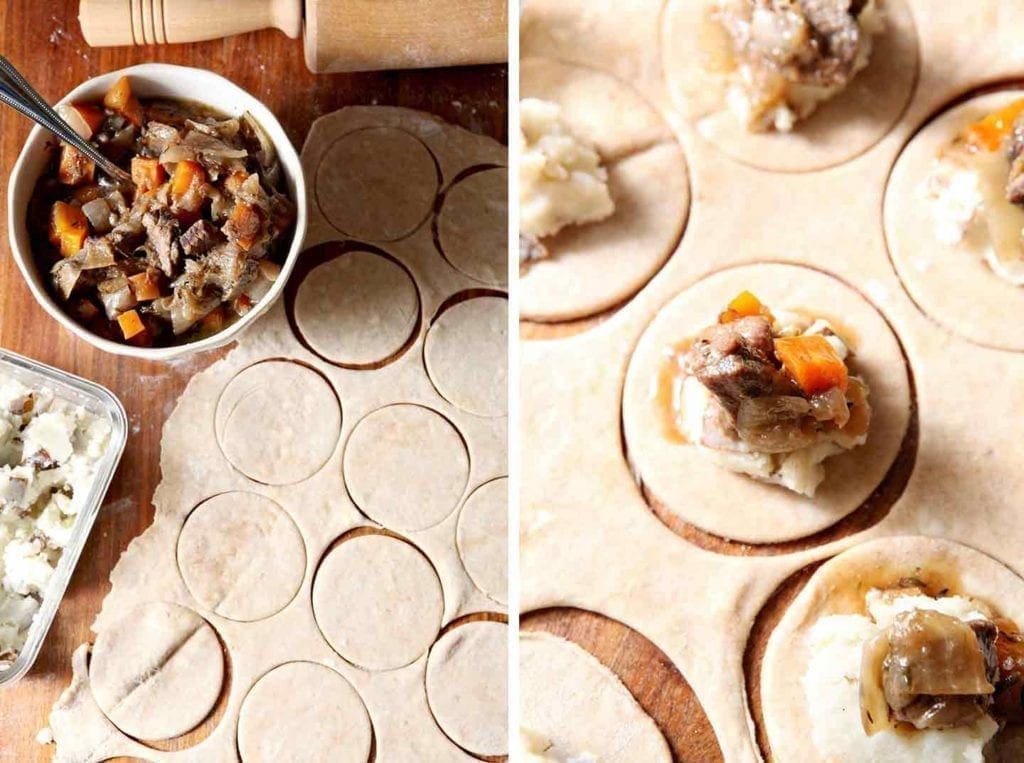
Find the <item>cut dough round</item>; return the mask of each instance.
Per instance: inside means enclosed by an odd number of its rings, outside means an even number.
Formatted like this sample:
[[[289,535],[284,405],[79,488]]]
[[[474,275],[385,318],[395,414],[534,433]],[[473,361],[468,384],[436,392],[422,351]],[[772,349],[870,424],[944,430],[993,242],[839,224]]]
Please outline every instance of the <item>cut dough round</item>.
[[[507,339],[508,303],[504,297],[486,296],[459,301],[443,311],[428,330],[424,345],[425,365],[432,382],[440,394],[458,408],[479,416],[494,417],[507,415]]]
[[[374,411],[358,423],[349,440],[344,455],[344,476],[350,495],[361,510],[374,520],[390,528],[407,531],[423,530],[439,523],[455,509],[465,490],[469,474],[469,456],[461,435],[447,419],[432,410],[414,404],[397,404]]]
[[[269,617],[282,609],[293,599],[303,580],[306,556],[301,534],[290,516],[274,501],[258,494],[246,492],[228,492],[213,497],[202,503],[190,514],[181,531],[177,546],[177,559],[182,576],[192,595],[205,607],[225,618],[242,621],[253,621]]]
[[[330,384],[317,372],[298,363],[284,360],[272,360],[255,364],[242,371],[228,383],[218,403],[216,413],[216,431],[223,453],[235,468],[255,481],[272,485],[290,484],[312,476],[324,465],[334,450],[340,436],[341,414],[338,400]]]
[[[180,736],[198,726],[212,710],[220,694],[224,678],[224,655],[214,630],[196,613],[174,604],[160,602],[140,605],[97,636],[89,668],[92,691],[97,703],[110,720],[126,733],[138,739],[156,741]]]
[[[595,70],[546,59],[526,59],[521,66],[521,95],[559,103],[564,119],[574,132],[594,145],[608,170],[609,189],[615,204],[615,213],[599,223],[567,227],[542,242],[552,255],[531,265],[521,277],[520,307],[523,318],[542,321],[572,320],[601,312],[629,299],[651,279],[676,247],[688,215],[690,195],[684,154],[664,120],[635,90],[613,76]]]
[[[764,720],[773,759],[813,761],[827,757],[816,746],[803,683],[809,657],[806,645],[809,629],[823,616],[838,614],[865,614],[865,595],[871,587],[890,587],[903,578],[917,578],[936,590],[948,588],[950,593],[970,596],[981,600],[1018,624],[1024,621],[1024,581],[1001,563],[980,552],[952,541],[915,536],[886,538],[868,541],[838,555],[818,569],[787,610],[769,637],[761,670],[761,692]],[[859,707],[846,709],[860,726]],[[920,759],[940,759],[937,754]]]
[[[427,697],[435,719],[447,736],[462,748],[478,755],[503,755],[507,753],[508,718],[507,713],[508,629],[506,623],[483,620],[466,622],[445,633],[432,648],[427,661],[426,680]]]
[[[681,519],[701,529],[726,538],[747,543],[781,542],[810,535],[830,526],[858,508],[880,484],[899,453],[909,421],[911,406],[910,382],[899,342],[881,314],[858,292],[829,275],[805,267],[781,264],[755,264],[726,269],[699,281],[663,307],[641,337],[628,368],[623,397],[623,421],[628,457],[646,489]],[[719,312],[744,289],[753,292],[768,308],[800,310],[827,319],[841,329],[853,348],[852,370],[866,379],[873,414],[866,444],[828,459],[825,463],[826,476],[813,499],[719,467],[695,446],[678,440],[655,391],[666,349],[692,338],[717,319]]]
[[[365,763],[370,756],[372,734],[371,723],[366,709],[357,692],[345,678],[330,668],[310,662],[293,662],[276,667],[260,678],[244,699],[238,721],[238,748],[243,763],[259,763],[263,761],[301,761],[305,763]]]
[[[391,127],[375,127],[362,129],[346,134],[327,149],[315,174],[316,198],[326,219],[344,234],[365,241],[394,241],[405,237],[419,227],[431,212],[438,189],[438,173],[434,157],[423,143],[406,131]]]
[[[1012,284],[994,273],[980,256],[965,246],[944,241],[938,236],[935,211],[938,205],[928,196],[927,183],[934,169],[939,151],[970,123],[1024,95],[1024,90],[1008,90],[975,97],[939,115],[918,132],[901,153],[890,176],[884,203],[885,232],[893,263],[909,295],[927,315],[956,334],[982,345],[1017,351],[1024,350],[1024,336],[1007,316],[1024,314],[1024,288]]]
[[[340,655],[357,666],[374,671],[395,669],[413,662],[428,650],[440,628],[443,609],[442,589],[434,567],[420,551],[407,542],[386,535],[370,534],[343,541],[323,559],[313,584],[312,599],[315,618],[325,638]]]
[[[507,537],[508,527],[508,479],[503,477],[483,484],[470,495],[461,510],[457,528],[457,547],[464,566],[471,579],[489,597],[502,604],[507,604],[507,581],[508,559]]]
[[[567,760],[588,753],[604,763],[629,763],[641,761],[669,763],[672,759],[667,743],[656,725],[612,672],[584,649],[571,642],[545,632],[532,631],[520,633],[520,709],[522,730],[547,748],[552,759]]]
[[[365,251],[350,251],[316,267],[306,275],[296,292],[294,314],[297,327],[312,350],[329,361],[347,365],[366,365],[386,360],[405,345],[416,326],[419,315],[419,296],[413,279],[404,267],[385,257]]]
[[[468,276],[487,285],[504,288],[508,281],[508,220],[508,174],[506,168],[495,168],[474,173],[455,183],[447,192],[437,219],[438,241],[445,257],[456,269]]]
[[[747,131],[733,113],[723,106],[718,83],[701,70],[699,62],[705,58],[701,37],[711,0],[669,0],[664,13],[661,40],[662,58],[668,89],[677,108],[695,122],[698,133],[727,155],[752,166],[786,173],[818,170],[848,161],[871,148],[893,127],[910,101],[918,73],[918,38],[913,18],[905,0],[886,0],[884,5],[885,31],[875,37],[869,65],[852,79],[847,87],[805,119],[798,122],[791,133]]]

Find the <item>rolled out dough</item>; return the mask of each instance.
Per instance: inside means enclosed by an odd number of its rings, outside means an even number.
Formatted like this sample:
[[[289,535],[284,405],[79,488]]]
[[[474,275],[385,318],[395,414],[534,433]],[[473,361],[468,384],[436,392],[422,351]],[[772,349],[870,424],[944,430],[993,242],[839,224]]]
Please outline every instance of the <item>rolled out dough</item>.
[[[228,492],[213,497],[202,503],[190,514],[183,527],[177,543],[178,566],[189,590],[199,603],[222,617],[242,621],[254,621],[271,616],[286,606],[298,591],[304,577],[306,556],[302,538],[294,522],[277,503],[259,494],[246,492]]]
[[[458,302],[443,311],[436,319],[428,331],[424,346],[424,360],[428,373],[438,392],[456,406],[470,413],[488,417],[507,415],[508,381],[507,377],[508,307],[507,298],[485,295]]]
[[[243,763],[365,763],[370,755],[372,731],[369,717],[361,699],[346,679],[327,666],[306,662],[292,662],[272,669],[255,684],[243,701],[238,724],[238,747]]]
[[[312,269],[299,286],[296,294],[294,311],[297,327],[313,350],[327,360],[345,365],[366,365],[386,360],[405,345],[416,326],[419,316],[419,299],[415,283],[403,266],[381,255],[364,251],[350,251]]]
[[[694,121],[698,133],[726,154],[751,166],[781,172],[802,172],[822,169],[850,160],[871,148],[893,127],[910,101],[918,71],[918,38],[913,18],[905,0],[886,0],[884,7],[886,30],[875,37],[869,65],[856,75],[844,90],[817,108],[807,119],[798,121],[792,132],[749,132],[721,102],[716,83],[701,71],[699,62],[704,59],[700,35],[711,0],[669,0],[664,13],[661,40],[662,59],[668,88],[677,109]]]
[[[390,670],[407,665],[426,652],[440,628],[443,606],[441,586],[433,566],[420,551],[407,542],[385,535],[372,534],[345,540],[327,554],[317,571],[312,593],[314,614],[323,635],[340,655],[354,664],[370,670]]]
[[[459,554],[469,576],[484,593],[501,604],[507,604],[508,564],[507,548],[508,520],[508,479],[503,477],[479,486],[467,499],[460,512],[457,530],[457,542]]]
[[[508,173],[506,168],[494,168],[475,172],[456,182],[446,193],[437,220],[437,235],[443,254],[456,269],[487,286],[505,288],[508,282]]]
[[[479,755],[503,755],[507,753],[508,722],[507,717],[508,686],[507,625],[501,622],[480,620],[467,622],[453,628],[443,635],[431,649],[427,664],[426,687],[431,710],[439,725],[452,740],[465,749]]]
[[[255,481],[271,485],[290,484],[310,477],[324,465],[334,450],[340,436],[341,414],[338,400],[330,384],[317,372],[299,363],[285,360],[271,360],[257,363],[239,373],[225,388],[216,408],[216,432],[224,455],[239,471]]]
[[[603,763],[669,763],[672,759],[667,743],[656,725],[612,672],[582,648],[571,642],[541,631],[530,631],[519,634],[520,660],[521,725],[523,730],[552,745],[547,753],[555,759],[565,760],[588,753]]]
[[[98,634],[89,668],[92,691],[97,703],[110,720],[128,735],[144,740],[162,740],[182,735],[196,727],[212,710],[220,694],[224,677],[224,658],[219,641],[212,628],[196,613],[177,605],[166,603],[151,603],[136,607],[113,626]]]

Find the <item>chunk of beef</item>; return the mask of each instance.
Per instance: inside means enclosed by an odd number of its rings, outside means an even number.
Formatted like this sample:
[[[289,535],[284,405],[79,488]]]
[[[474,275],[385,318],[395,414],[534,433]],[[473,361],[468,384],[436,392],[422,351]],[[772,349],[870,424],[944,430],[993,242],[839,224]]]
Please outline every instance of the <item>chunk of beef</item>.
[[[179,224],[176,218],[166,209],[158,209],[147,212],[142,219],[155,260],[151,264],[159,269],[168,277],[174,277],[181,259],[181,251],[177,241],[179,233]]]
[[[771,394],[774,389],[779,363],[775,355],[771,324],[764,316],[745,317],[730,323],[716,325],[704,331],[697,339],[690,351],[687,361],[688,370],[715,395],[729,413],[735,416],[743,400]]]
[[[206,253],[215,245],[224,240],[223,234],[211,223],[204,219],[200,219],[187,229],[180,237],[179,244],[185,255],[194,258]]]

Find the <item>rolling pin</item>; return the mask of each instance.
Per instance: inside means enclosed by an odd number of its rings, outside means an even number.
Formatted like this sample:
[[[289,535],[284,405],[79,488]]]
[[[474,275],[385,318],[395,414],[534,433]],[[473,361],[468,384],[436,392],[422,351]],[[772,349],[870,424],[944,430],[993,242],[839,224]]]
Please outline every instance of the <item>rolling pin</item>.
[[[277,28],[293,39],[305,31],[305,60],[312,72],[341,72],[496,63],[507,61],[507,7],[504,0],[114,0],[81,0],[79,19],[87,44],[98,47],[107,46],[197,42],[268,28]]]

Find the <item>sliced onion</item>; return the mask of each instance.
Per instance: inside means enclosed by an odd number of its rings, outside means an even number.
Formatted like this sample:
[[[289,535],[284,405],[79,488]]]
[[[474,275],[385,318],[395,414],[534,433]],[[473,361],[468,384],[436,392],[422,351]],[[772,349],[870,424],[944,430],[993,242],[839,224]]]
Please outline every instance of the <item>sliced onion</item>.
[[[849,421],[850,415],[845,394],[836,386],[824,392],[813,395],[809,400],[812,414],[817,421],[824,422],[833,422],[837,428],[842,428]]]
[[[104,198],[96,198],[82,205],[81,210],[86,216],[93,231],[101,234],[109,231],[112,227],[110,218],[111,212],[110,206]]]
[[[780,453],[791,452],[815,443],[816,433],[804,431],[801,425],[803,419],[811,412],[811,405],[806,399],[794,396],[767,396],[765,397],[744,399],[740,405],[736,418],[736,428],[741,438],[756,451],[762,453]]]

